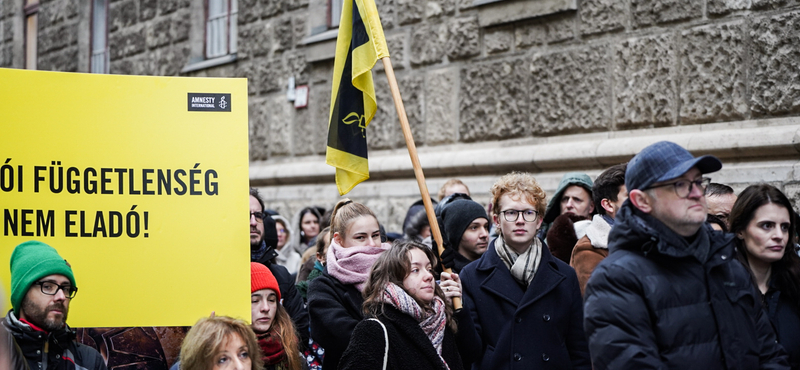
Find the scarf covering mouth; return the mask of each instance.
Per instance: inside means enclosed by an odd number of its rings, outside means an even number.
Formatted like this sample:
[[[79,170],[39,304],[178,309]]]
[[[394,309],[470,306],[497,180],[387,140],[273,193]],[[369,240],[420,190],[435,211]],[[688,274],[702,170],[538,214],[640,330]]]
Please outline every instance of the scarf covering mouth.
[[[358,290],[362,291],[369,274],[369,270],[380,255],[392,246],[388,243],[382,243],[379,247],[359,246],[350,247],[346,248],[331,240],[326,259],[327,270],[329,274],[344,284],[349,285],[355,285]]]

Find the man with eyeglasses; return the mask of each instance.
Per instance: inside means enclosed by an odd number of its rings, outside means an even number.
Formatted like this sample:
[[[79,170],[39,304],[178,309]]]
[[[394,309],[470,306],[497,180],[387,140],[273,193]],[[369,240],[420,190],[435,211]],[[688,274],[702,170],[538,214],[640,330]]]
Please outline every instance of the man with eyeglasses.
[[[536,235],[541,224],[547,196],[530,173],[511,173],[500,178],[492,187],[492,216],[500,235],[491,242],[486,252],[477,260],[464,267],[460,275],[462,281],[464,306],[470,313],[475,325],[459,325],[459,330],[476,330],[465,335],[477,337],[482,349],[471,369],[592,369],[582,323],[582,299],[575,271],[564,262],[554,258]]]
[[[285,267],[277,264],[275,258],[278,254],[276,250],[277,242],[277,232],[274,219],[264,212],[264,203],[257,189],[250,188],[250,215],[249,219],[250,231],[250,245],[251,261],[263,264],[270,270],[278,282],[282,299],[281,303],[291,318],[301,338],[301,348],[306,348],[309,336],[309,326],[308,313],[302,299],[295,286],[295,280]]]
[[[77,343],[75,332],[66,325],[70,302],[75,298],[78,290],[71,267],[58,253],[55,249],[41,242],[35,241],[28,241],[17,246],[12,253],[10,261],[11,269],[11,301],[13,309],[6,315],[3,325],[11,333],[26,359],[30,369],[107,369],[103,359],[94,348]]]
[[[723,166],[720,160],[712,156],[693,157],[687,150],[674,143],[663,141],[647,146],[629,162],[624,181],[630,195],[619,210],[609,237],[610,255],[599,264],[587,282],[585,304],[585,325],[594,369],[789,369],[787,359],[761,306],[761,298],[754,288],[747,270],[736,259],[731,234],[714,231],[706,222],[707,205],[704,195],[710,180],[701,175],[717,171]]]

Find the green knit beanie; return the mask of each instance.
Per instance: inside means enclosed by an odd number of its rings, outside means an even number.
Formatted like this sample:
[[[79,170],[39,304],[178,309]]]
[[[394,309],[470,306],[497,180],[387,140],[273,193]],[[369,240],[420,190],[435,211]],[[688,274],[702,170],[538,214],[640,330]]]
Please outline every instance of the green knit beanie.
[[[34,282],[43,277],[55,274],[62,275],[68,278],[73,286],[76,286],[74,276],[70,266],[58,253],[55,249],[44,243],[37,241],[29,241],[18,245],[13,251],[10,259],[11,277],[11,303],[15,313],[18,317],[23,298],[27,293]]]

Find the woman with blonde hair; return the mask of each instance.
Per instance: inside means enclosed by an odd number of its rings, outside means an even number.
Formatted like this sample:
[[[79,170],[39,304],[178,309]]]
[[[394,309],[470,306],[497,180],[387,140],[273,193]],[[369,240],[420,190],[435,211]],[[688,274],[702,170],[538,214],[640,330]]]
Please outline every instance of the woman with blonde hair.
[[[189,331],[181,346],[181,359],[180,370],[261,370],[263,365],[259,352],[259,348],[255,335],[248,325],[243,321],[224,316],[213,316],[200,319]]]
[[[337,369],[339,360],[349,341],[354,328],[363,318],[362,308],[363,300],[361,292],[366,282],[371,266],[381,253],[389,249],[390,245],[382,242],[379,224],[377,218],[371,210],[362,204],[343,198],[333,209],[330,226],[331,242],[327,252],[325,271],[310,283],[308,290],[308,308],[310,321],[311,337],[325,349],[323,369]]]

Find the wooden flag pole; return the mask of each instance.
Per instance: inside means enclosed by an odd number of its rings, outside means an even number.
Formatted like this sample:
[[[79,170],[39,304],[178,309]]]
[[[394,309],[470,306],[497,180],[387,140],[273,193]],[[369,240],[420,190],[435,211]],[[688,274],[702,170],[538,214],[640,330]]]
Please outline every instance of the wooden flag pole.
[[[430,226],[432,235],[438,246],[438,252],[440,257],[444,250],[442,237],[427,187],[423,171],[420,163],[410,127],[393,68],[389,57],[382,58],[385,71],[389,84],[391,92],[411,160],[414,171]],[[453,297],[452,302],[456,310],[462,307],[460,297]],[[452,273],[451,269],[447,268],[445,272]]]

